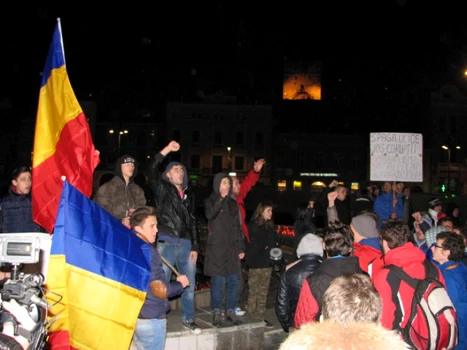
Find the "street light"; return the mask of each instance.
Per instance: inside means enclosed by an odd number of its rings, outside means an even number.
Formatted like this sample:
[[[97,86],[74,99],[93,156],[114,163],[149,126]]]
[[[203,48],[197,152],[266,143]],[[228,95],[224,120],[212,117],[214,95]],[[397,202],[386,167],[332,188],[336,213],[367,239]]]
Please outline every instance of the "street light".
[[[450,176],[451,158],[451,149],[450,147],[446,145],[442,145],[441,147],[445,150],[449,151],[448,152],[448,166],[447,183],[447,192],[450,193]],[[457,149],[461,149],[461,147],[457,145],[457,146],[454,147]]]
[[[228,148],[227,146],[228,154],[228,171],[230,172],[232,169],[231,152],[231,149],[233,149],[229,146]]]
[[[117,143],[117,157],[120,157],[121,137],[122,135],[127,134],[128,134],[129,131],[127,130],[119,130],[117,136],[118,136]],[[114,134],[115,132],[115,130],[111,129],[109,130],[109,134]]]

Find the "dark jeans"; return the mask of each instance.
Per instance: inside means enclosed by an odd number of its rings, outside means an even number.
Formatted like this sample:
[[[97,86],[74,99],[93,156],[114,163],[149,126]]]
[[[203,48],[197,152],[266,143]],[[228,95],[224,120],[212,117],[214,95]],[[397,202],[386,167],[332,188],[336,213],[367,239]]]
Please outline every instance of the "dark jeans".
[[[239,294],[239,276],[236,274],[229,274],[231,275],[219,276],[211,276],[211,307],[214,309],[221,309],[224,291],[223,284],[226,283],[226,310],[234,310],[238,304]]]

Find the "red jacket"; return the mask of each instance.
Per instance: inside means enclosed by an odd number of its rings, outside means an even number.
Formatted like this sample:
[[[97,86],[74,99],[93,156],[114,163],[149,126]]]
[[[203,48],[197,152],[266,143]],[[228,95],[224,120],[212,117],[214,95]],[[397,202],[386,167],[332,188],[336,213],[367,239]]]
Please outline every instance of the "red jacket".
[[[246,197],[251,189],[257,182],[260,176],[260,173],[257,173],[253,170],[251,170],[240,184],[240,192],[238,196],[236,196],[236,200],[240,211],[242,224],[242,230],[245,238],[247,239],[248,243],[252,243],[251,242],[249,235],[247,226],[245,222],[246,213],[244,201]]]
[[[426,259],[425,253],[419,248],[410,242],[400,247],[392,249],[385,255],[385,259],[386,265],[395,265],[402,268],[410,277],[421,279],[425,278],[425,269],[422,262]],[[374,285],[381,297],[383,306],[382,317],[381,324],[388,329],[396,329],[394,324],[395,320],[396,305],[394,303],[391,288],[387,280],[389,269],[383,268],[373,279]],[[412,300],[414,296],[414,289],[401,280],[398,298],[402,301],[403,307],[403,317],[400,326],[404,328],[410,316]],[[445,281],[440,271],[437,279],[445,286]]]
[[[354,242],[354,251],[353,256],[359,256],[359,262],[360,266],[363,271],[368,273],[372,279],[375,277],[384,266],[384,261],[382,252],[370,246]]]

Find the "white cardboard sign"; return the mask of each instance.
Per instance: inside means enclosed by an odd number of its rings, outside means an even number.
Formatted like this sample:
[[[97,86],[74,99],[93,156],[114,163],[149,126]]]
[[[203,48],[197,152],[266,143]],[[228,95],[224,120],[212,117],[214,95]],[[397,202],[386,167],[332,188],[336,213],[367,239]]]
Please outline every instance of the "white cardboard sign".
[[[370,181],[388,181],[423,182],[423,138],[422,134],[412,133],[370,133]]]

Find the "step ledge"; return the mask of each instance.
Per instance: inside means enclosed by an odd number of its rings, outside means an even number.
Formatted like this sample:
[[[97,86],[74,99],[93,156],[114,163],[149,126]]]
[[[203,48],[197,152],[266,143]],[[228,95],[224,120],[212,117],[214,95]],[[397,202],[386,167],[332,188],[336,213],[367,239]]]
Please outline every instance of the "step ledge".
[[[265,328],[263,322],[254,322],[250,323],[234,326],[236,325],[216,328],[217,327],[208,328],[204,328],[200,334],[195,334],[189,330],[177,331],[167,332],[166,337],[168,338],[172,337],[191,336],[201,336],[204,334],[209,334],[222,333],[231,332],[237,330],[257,328]]]

